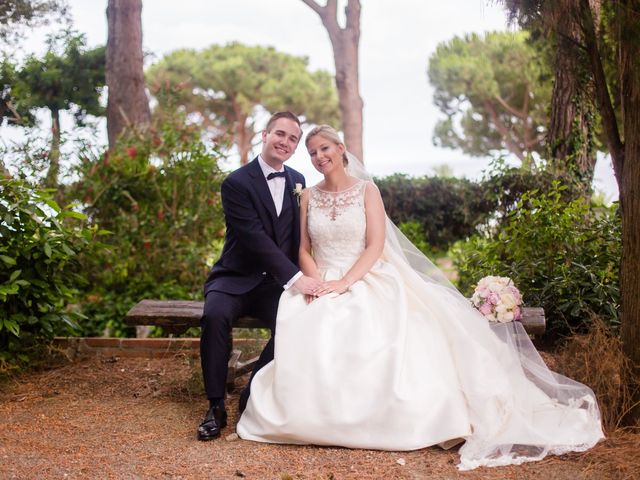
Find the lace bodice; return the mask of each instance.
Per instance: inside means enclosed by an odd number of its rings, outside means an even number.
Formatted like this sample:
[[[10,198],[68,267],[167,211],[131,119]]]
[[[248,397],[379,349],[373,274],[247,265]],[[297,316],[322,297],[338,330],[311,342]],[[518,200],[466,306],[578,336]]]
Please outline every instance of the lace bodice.
[[[311,241],[314,258],[319,269],[325,269],[330,267],[349,268],[358,258],[362,253],[365,247],[366,233],[366,222],[364,198],[366,182],[361,180],[350,188],[339,192],[329,192],[321,190],[317,186],[311,187],[307,215],[308,230]]]

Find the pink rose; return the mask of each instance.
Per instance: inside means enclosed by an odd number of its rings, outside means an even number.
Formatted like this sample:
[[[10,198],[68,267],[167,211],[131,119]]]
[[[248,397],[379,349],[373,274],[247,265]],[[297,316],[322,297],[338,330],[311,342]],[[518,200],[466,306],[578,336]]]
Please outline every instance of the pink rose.
[[[517,307],[514,307],[512,311],[513,313],[513,317],[515,320],[519,320],[521,317],[521,311],[520,307],[516,306]]]
[[[487,315],[491,313],[493,308],[491,304],[489,303],[485,303],[480,306],[479,310],[483,315]]]

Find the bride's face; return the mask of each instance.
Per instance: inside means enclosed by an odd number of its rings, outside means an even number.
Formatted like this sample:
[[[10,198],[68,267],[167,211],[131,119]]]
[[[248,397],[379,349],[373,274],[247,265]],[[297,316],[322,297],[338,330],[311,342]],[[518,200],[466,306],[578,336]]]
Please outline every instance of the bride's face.
[[[310,139],[307,147],[312,163],[317,170],[324,175],[336,169],[344,169],[343,156],[345,150],[343,145],[334,143],[334,142],[325,138],[320,135],[316,135]]]

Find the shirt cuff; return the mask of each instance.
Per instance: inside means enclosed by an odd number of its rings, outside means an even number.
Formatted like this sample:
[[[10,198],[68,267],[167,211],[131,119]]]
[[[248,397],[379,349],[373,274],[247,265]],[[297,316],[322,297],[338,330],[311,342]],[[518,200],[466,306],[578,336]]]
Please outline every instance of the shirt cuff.
[[[284,286],[284,290],[286,290],[290,288],[299,278],[303,276],[303,275],[302,271],[298,271]]]

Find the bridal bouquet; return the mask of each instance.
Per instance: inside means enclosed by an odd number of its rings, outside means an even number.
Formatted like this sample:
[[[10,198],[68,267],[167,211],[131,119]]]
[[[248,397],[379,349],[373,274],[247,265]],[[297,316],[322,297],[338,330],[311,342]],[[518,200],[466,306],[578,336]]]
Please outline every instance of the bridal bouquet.
[[[490,321],[504,323],[520,319],[521,313],[522,296],[511,279],[507,277],[488,276],[481,279],[476,287],[470,302]]]

